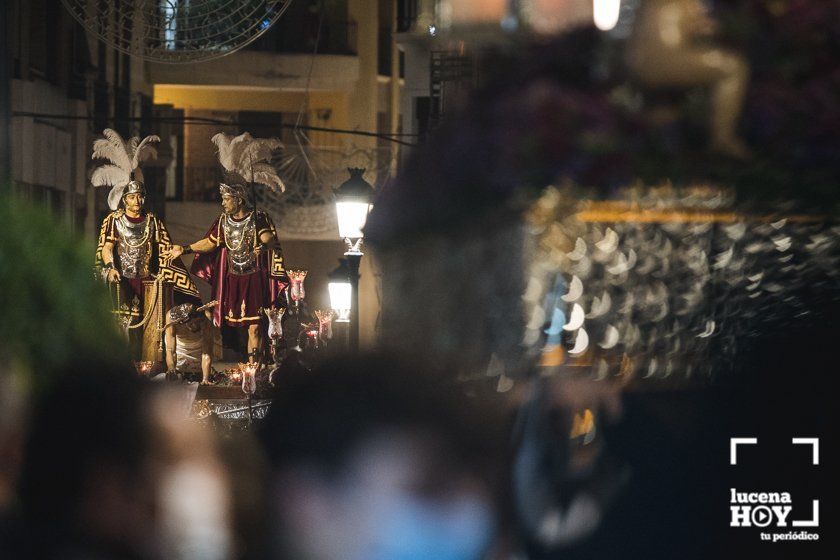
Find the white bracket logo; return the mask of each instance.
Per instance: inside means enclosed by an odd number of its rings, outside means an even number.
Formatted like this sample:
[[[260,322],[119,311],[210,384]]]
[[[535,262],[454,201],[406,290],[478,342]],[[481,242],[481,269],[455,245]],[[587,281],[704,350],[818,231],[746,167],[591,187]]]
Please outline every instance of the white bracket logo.
[[[792,440],[792,444],[797,445],[804,444],[812,446],[812,465],[819,465],[819,438],[798,438],[794,437]]]
[[[732,520],[730,525],[738,527],[749,526],[766,527],[776,520],[776,527],[782,527],[787,526],[786,518],[793,507],[783,504],[790,504],[790,494],[786,492],[739,492],[734,488],[730,490]],[[730,465],[738,465],[738,445],[758,445],[758,437],[732,437],[730,441]],[[813,466],[819,466],[819,438],[809,437],[795,437],[790,441],[794,445],[810,445],[812,449],[811,462]],[[790,524],[794,527],[819,527],[819,500],[815,499],[812,502],[812,514],[810,520],[792,520]],[[783,505],[767,506],[766,503]]]
[[[757,438],[730,438],[730,465],[737,465],[737,446],[740,444],[757,444],[758,441]]]

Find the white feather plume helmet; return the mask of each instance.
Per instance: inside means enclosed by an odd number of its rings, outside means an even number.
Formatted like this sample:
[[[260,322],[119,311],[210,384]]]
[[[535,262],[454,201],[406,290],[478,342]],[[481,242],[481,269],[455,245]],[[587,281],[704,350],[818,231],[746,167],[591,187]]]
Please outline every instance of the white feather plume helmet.
[[[274,168],[270,163],[273,151],[283,147],[282,142],[275,138],[254,138],[246,132],[237,136],[222,133],[218,133],[210,139],[218,148],[219,161],[227,173],[240,175],[246,182],[262,184],[280,192],[285,191],[285,186]]]
[[[97,168],[92,174],[91,181],[94,187],[108,186],[112,187],[108,197],[109,207],[113,210],[117,209],[127,186],[132,182],[137,182],[142,184],[143,180],[140,164],[157,156],[157,150],[150,144],[161,141],[157,135],[149,135],[142,140],[138,137],[131,137],[127,143],[116,131],[106,128],[103,132],[104,137],[95,141],[93,145],[92,159],[104,159],[110,162]]]

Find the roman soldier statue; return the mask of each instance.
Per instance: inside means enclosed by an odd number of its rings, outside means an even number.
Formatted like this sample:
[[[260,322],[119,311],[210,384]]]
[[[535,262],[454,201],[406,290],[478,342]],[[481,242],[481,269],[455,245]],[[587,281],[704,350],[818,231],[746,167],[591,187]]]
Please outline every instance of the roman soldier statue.
[[[96,265],[102,277],[113,286],[116,311],[124,326],[130,329],[149,322],[152,309],[146,306],[154,303],[160,317],[173,303],[192,302],[200,305],[199,292],[181,260],[168,257],[166,253],[171,244],[170,236],[163,222],[152,213],[144,209],[146,191],[140,166],[143,162],[156,156],[156,150],[151,144],[160,140],[157,136],[148,136],[141,141],[139,137],[130,138],[127,143],[115,130],[105,129],[104,138],[94,141],[92,158],[109,161],[94,171],[91,180],[94,187],[109,186],[108,204],[112,212],[105,217],[100,230],[96,255]],[[146,328],[151,337],[149,341],[144,338],[141,360],[148,360],[150,354],[162,357],[161,349],[148,348],[154,340],[160,340],[160,333]],[[146,293],[152,293],[157,301],[146,302]],[[157,292],[153,284],[156,280],[161,289]]]
[[[264,311],[272,307],[285,306],[285,290],[289,283],[284,266],[283,258],[275,227],[268,215],[256,209],[254,195],[255,183],[282,191],[284,186],[273,167],[268,163],[274,150],[282,145],[277,139],[256,139],[245,133],[235,137],[220,133],[211,138],[218,148],[219,158],[224,170],[224,182],[219,185],[223,211],[213,223],[204,238],[187,246],[174,245],[168,254],[174,257],[193,252],[197,254],[192,266],[192,273],[211,284],[213,298],[221,303],[214,309],[214,324],[229,332],[240,333],[247,329],[247,351],[249,361],[255,362],[263,349]],[[229,342],[234,337],[226,336]]]

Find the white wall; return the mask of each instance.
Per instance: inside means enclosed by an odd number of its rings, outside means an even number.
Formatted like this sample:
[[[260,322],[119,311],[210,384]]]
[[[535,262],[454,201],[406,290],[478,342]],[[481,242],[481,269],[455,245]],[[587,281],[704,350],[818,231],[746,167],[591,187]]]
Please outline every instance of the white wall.
[[[70,219],[74,206],[74,194],[84,193],[87,187],[87,158],[88,142],[86,120],[47,119],[17,116],[12,119],[12,178],[16,181],[56,189],[67,193],[64,216],[71,223]],[[32,112],[46,114],[81,116],[86,114],[85,102],[68,99],[62,91],[46,82],[38,80],[11,80],[11,103],[13,112]]]

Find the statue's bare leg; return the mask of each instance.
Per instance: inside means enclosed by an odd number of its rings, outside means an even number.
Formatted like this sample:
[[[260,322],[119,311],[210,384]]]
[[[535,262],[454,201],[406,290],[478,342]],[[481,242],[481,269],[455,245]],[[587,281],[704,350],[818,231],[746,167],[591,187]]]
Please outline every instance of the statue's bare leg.
[[[749,155],[749,150],[737,134],[737,125],[744,102],[749,76],[749,67],[742,56],[724,49],[692,47],[660,51],[647,57],[639,56],[634,59],[636,74],[643,84],[654,88],[669,87],[710,87],[712,92],[709,128],[712,150],[742,158]],[[646,60],[646,64],[638,65],[640,60]]]
[[[254,357],[258,355],[262,347],[262,334],[259,323],[253,325],[249,325],[248,330],[248,358],[249,362],[259,361]]]
[[[737,135],[737,122],[743,106],[749,75],[749,68],[745,61],[739,56],[727,53],[722,55],[720,64],[724,77],[715,82],[712,89],[712,100],[711,131],[712,148],[721,152],[741,157],[748,156],[749,150]]]

